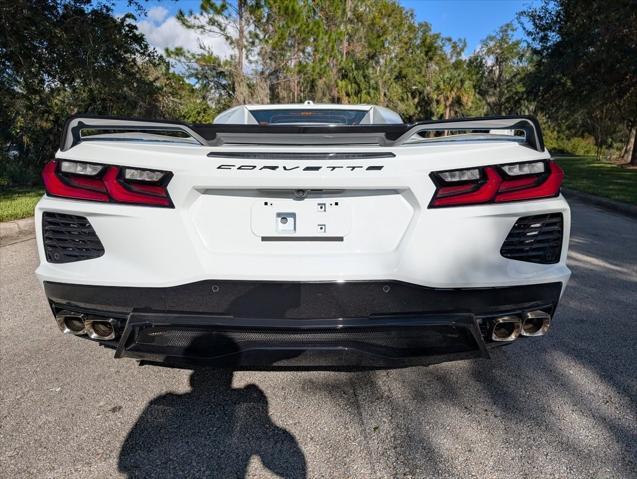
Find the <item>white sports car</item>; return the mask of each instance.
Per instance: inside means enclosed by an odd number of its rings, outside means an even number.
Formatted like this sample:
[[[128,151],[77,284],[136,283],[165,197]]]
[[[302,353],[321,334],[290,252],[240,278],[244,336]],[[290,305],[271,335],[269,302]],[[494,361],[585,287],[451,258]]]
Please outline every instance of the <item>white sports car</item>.
[[[40,262],[37,273],[60,329],[117,350],[114,355],[156,362],[197,363],[250,368],[289,366],[316,367],[394,367],[489,355],[491,347],[546,334],[570,274],[566,261],[570,224],[569,206],[559,192],[563,174],[545,149],[539,124],[533,117],[497,117],[403,123],[399,115],[385,108],[366,105],[321,105],[308,102],[296,105],[251,105],[232,108],[207,124],[86,116],[69,118],[56,156],[43,171],[46,194],[35,209]]]

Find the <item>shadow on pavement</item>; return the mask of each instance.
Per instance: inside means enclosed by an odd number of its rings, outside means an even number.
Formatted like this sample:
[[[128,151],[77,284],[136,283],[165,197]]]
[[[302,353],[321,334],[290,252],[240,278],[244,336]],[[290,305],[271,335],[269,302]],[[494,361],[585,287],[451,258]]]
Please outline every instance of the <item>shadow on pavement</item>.
[[[269,416],[267,398],[261,389],[253,384],[240,388],[232,388],[232,369],[219,369],[197,368],[190,375],[191,392],[183,394],[168,393],[157,397],[149,403],[129,433],[121,449],[117,468],[128,477],[211,477],[228,478],[245,477],[250,459],[256,456],[265,467],[277,475],[287,478],[306,478],[306,459],[294,436],[272,422]]]
[[[375,465],[379,477],[535,477],[637,477],[637,367],[635,289],[637,282],[637,265],[631,243],[637,233],[634,223],[584,210],[576,211],[569,263],[574,272],[550,332],[546,337],[522,339],[508,347],[492,351],[492,361],[480,360],[443,364],[436,367],[326,375],[320,377],[300,376],[295,379],[304,395],[314,397],[326,409],[352,410],[351,424],[358,424],[371,463]],[[266,468],[284,477],[305,477],[307,460],[293,436],[270,421],[266,396],[256,385],[234,390],[231,386],[232,372],[197,370],[192,374],[192,392],[182,395],[167,394],[151,401],[126,440],[120,456],[119,470],[134,476],[244,477],[250,456],[258,456]]]
[[[342,400],[324,392],[350,387],[363,404],[362,413],[369,431],[376,429],[381,440],[372,442],[371,449],[376,458],[388,457],[391,473],[386,476],[428,477],[637,477],[637,294],[637,263],[634,250],[627,246],[637,235],[636,223],[577,210],[578,224],[588,224],[588,230],[578,225],[573,231],[569,261],[573,274],[548,335],[542,338],[524,338],[507,347],[492,350],[492,359],[442,364],[435,367],[364,373],[343,377],[331,377],[321,382],[307,381],[303,388],[334,407]]]

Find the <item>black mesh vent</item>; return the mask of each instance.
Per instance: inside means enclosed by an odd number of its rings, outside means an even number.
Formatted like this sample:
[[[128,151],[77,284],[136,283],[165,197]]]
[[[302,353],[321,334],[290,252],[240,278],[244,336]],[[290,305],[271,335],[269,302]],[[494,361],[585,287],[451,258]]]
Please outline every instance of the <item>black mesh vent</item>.
[[[563,232],[563,217],[560,213],[523,217],[518,219],[508,235],[501,248],[501,255],[507,258],[522,261],[545,264],[554,264],[560,260]]]
[[[104,255],[104,249],[92,226],[85,217],[49,212],[44,212],[43,217],[43,240],[47,261],[51,263],[66,263],[96,258]]]

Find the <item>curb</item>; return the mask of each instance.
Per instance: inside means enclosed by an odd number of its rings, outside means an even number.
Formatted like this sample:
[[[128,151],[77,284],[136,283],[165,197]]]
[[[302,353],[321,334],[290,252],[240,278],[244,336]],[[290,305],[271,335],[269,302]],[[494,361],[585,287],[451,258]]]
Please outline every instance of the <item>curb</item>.
[[[34,237],[35,233],[35,228],[34,217],[0,223],[0,245],[6,245]]]
[[[568,199],[572,198],[590,204],[597,206],[601,208],[633,218],[637,218],[637,206],[601,197],[587,193],[577,191],[567,188],[562,188],[561,191]]]

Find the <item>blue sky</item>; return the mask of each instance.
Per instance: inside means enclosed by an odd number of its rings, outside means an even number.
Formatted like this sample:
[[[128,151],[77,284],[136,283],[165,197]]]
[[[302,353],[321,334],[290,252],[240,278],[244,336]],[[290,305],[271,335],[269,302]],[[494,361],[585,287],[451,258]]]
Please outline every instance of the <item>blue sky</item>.
[[[418,21],[428,21],[432,26],[432,30],[455,39],[464,38],[467,42],[467,55],[475,50],[482,39],[499,28],[502,24],[514,20],[517,12],[529,6],[538,4],[540,0],[400,0],[401,4],[414,11]],[[200,0],[185,0],[175,1],[167,0],[151,1],[146,3],[149,14],[144,18],[139,18],[139,29],[145,33],[150,43],[160,49],[178,46],[195,49],[200,39],[191,31],[186,31],[175,21],[174,16],[178,9],[198,11]],[[225,46],[217,39],[205,39],[206,43],[213,46],[220,56],[224,56]],[[120,14],[127,10],[127,2],[123,0],[116,0],[115,13]]]
[[[539,0],[399,0],[402,5],[414,11],[418,21],[426,21],[432,25],[432,30],[455,39],[464,38],[467,42],[467,49],[469,53],[475,50],[481,40],[504,24],[515,20],[516,13],[531,5],[537,5]]]

